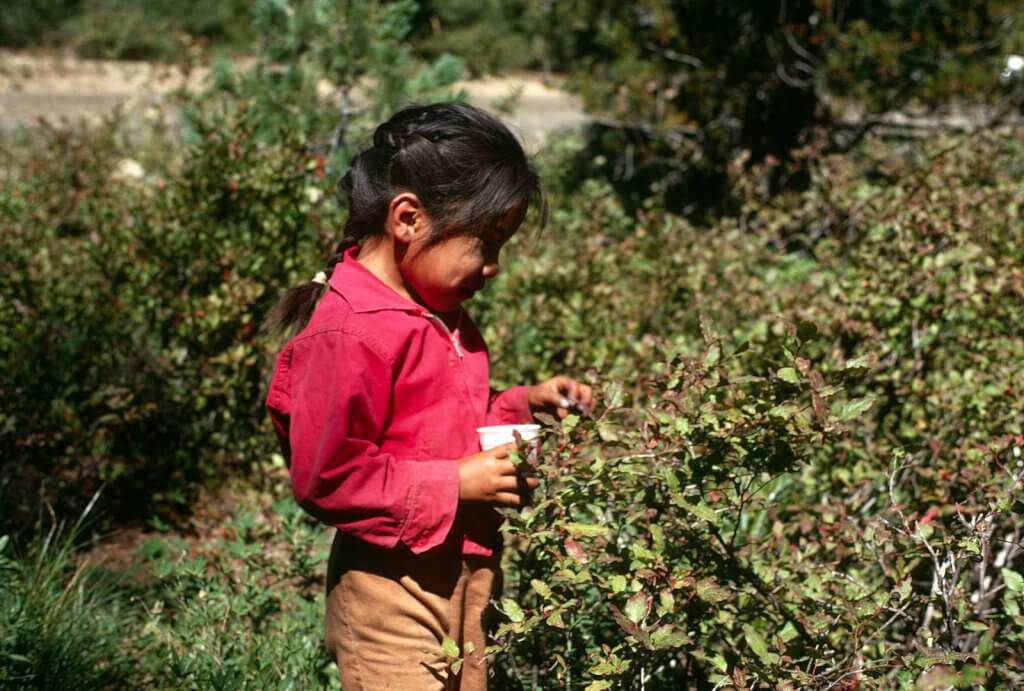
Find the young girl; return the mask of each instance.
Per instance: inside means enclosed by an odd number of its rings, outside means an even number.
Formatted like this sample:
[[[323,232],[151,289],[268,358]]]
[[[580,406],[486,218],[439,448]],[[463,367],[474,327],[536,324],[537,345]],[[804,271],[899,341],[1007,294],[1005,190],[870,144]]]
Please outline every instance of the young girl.
[[[592,405],[591,388],[565,376],[500,392],[489,388],[487,350],[479,332],[461,306],[499,272],[498,253],[541,195],[539,181],[516,138],[493,116],[464,104],[439,104],[402,110],[376,129],[372,147],[358,155],[340,183],[350,209],[344,239],[324,270],[309,283],[288,291],[270,319],[278,328],[298,332],[279,355],[266,402],[290,466],[295,498],[310,514],[337,529],[328,568],[326,642],[338,663],[345,691],[365,689],[485,689],[487,683],[482,616],[498,580],[501,542],[496,508],[521,506],[520,487],[508,445],[481,453],[475,427],[526,422],[539,410],[565,415],[570,405],[586,409]],[[453,639],[466,655],[460,674],[450,674],[442,643]]]

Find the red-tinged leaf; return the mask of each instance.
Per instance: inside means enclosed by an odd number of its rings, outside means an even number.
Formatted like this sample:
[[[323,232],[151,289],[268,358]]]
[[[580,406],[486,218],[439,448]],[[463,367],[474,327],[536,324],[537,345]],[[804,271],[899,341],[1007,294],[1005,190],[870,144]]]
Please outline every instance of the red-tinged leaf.
[[[613,618],[626,633],[632,636],[642,644],[649,648],[653,648],[648,634],[639,625],[634,623],[614,605],[609,605]]]
[[[631,621],[614,605],[609,605],[613,618],[620,626],[626,632],[631,635],[635,635],[639,633],[640,629],[638,625]]]
[[[575,540],[571,538],[567,538],[564,544],[567,555],[575,561],[585,563],[588,559],[586,552],[580,544]]]
[[[823,420],[827,417],[828,409],[824,399],[820,396],[816,390],[812,389],[811,393],[813,413],[818,420]]]

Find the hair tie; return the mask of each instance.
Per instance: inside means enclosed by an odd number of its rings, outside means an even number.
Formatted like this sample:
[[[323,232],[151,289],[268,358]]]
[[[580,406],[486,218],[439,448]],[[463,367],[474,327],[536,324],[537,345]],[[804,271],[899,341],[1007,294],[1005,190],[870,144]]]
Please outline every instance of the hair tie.
[[[322,285],[324,285],[327,283],[328,277],[324,271],[319,271],[311,280],[311,282]]]

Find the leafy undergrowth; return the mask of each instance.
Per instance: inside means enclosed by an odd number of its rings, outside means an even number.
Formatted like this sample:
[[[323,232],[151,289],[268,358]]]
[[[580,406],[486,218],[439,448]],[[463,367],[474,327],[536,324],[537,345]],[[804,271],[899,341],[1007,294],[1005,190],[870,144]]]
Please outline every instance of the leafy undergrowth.
[[[601,383],[604,408],[592,419],[564,421],[550,433],[542,471],[547,484],[534,507],[510,519],[509,585],[497,651],[510,689],[533,683],[604,688],[885,688],[1012,687],[1024,680],[1021,522],[1023,344],[1024,248],[1019,231],[1024,197],[1019,140],[989,133],[900,148],[873,140],[854,156],[823,156],[810,147],[798,158],[811,175],[810,188],[765,202],[757,193],[758,168],[735,181],[746,200],[741,215],[701,229],[650,209],[633,218],[624,215],[598,183],[576,200],[578,211],[560,210],[543,241],[518,246],[522,259],[503,275],[488,307],[488,334],[501,377],[544,376],[567,364]]]
[[[129,662],[118,649],[119,627],[134,624],[125,598],[119,597],[115,582],[75,562],[74,542],[85,524],[81,520],[70,526],[54,525],[21,553],[15,554],[6,535],[0,539],[0,689],[65,689],[79,691],[117,687],[128,676]]]
[[[197,511],[192,525],[202,530],[185,534],[149,532],[132,553],[112,559],[108,543],[86,550],[79,543],[83,521],[68,529],[56,528],[18,555],[5,540],[0,546],[0,689],[282,689],[339,688],[337,671],[322,647],[322,598],[328,532],[305,517],[293,502],[262,491],[240,489],[214,497],[219,503],[211,512]],[[224,503],[239,508],[225,513]]]

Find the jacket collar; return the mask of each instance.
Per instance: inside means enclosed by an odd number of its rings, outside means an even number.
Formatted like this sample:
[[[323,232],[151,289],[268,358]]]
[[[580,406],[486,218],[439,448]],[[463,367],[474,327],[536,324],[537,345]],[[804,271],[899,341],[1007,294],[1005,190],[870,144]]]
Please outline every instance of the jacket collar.
[[[393,310],[422,314],[429,312],[424,307],[400,295],[356,260],[359,250],[357,246],[346,250],[341,261],[336,264],[329,280],[330,288],[344,297],[355,313]]]

